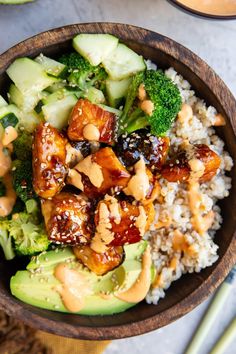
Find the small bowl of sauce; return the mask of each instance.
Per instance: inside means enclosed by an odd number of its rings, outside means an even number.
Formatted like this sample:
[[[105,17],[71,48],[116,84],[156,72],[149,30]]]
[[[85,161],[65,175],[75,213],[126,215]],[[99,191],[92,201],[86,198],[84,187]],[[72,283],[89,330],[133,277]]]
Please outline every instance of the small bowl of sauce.
[[[202,16],[215,19],[236,19],[236,0],[169,0],[174,4],[189,12],[195,15]]]

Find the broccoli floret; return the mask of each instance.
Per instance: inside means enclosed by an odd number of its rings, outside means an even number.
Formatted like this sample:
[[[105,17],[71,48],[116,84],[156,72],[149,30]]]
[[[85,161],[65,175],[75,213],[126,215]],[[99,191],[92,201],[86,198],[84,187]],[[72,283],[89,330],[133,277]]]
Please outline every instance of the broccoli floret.
[[[12,173],[13,179],[13,185],[17,195],[21,200],[25,203],[28,199],[37,198],[32,185],[32,166],[31,161],[28,160],[24,161],[19,160],[15,160],[13,163]]]
[[[5,196],[6,193],[6,189],[5,184],[4,184],[2,179],[0,177],[0,197]]]
[[[13,238],[16,252],[19,255],[25,256],[28,255],[30,256],[48,249],[50,242],[48,238],[43,224],[37,224],[35,218],[30,214],[23,212],[18,214],[14,214],[12,218],[9,223],[9,235]]]
[[[78,53],[74,52],[65,54],[59,58],[60,62],[67,66],[69,75],[68,78],[69,83],[73,86],[78,86],[80,90],[86,91],[90,86],[95,86],[100,89],[103,89],[105,86],[105,81],[107,77],[106,71],[100,66],[93,66],[84,58]]]
[[[14,152],[17,158],[18,159],[23,161],[26,160],[31,160],[32,156],[32,135],[29,133],[25,131],[23,131],[17,138],[13,143],[14,148]]]
[[[13,248],[11,235],[9,233],[9,221],[5,219],[4,220],[0,220],[0,246],[2,247],[6,260],[10,260],[14,258],[15,256],[14,250]]]
[[[169,129],[181,107],[181,98],[180,93],[176,85],[161,71],[148,70],[144,73],[138,74],[134,77],[129,89],[125,105],[120,122],[120,134],[125,132],[130,133],[150,125],[151,133],[158,136],[164,135]],[[150,115],[144,112],[139,106],[139,101],[137,97],[138,93],[138,89],[141,83],[143,84],[147,95],[147,99],[151,101],[153,105],[153,109]]]

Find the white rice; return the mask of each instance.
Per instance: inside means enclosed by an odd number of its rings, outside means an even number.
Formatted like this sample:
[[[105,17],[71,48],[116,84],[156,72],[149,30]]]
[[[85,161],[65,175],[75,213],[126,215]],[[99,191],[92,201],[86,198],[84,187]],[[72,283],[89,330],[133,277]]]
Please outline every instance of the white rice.
[[[151,288],[146,298],[147,303],[157,304],[160,298],[165,297],[165,291],[173,281],[181,277],[182,274],[195,272],[199,272],[204,268],[213,264],[218,258],[217,252],[218,246],[214,243],[213,238],[215,233],[221,226],[222,220],[220,207],[216,204],[218,200],[228,196],[231,185],[231,178],[225,176],[225,171],[230,171],[233,165],[232,159],[224,149],[224,143],[216,134],[214,129],[212,128],[217,112],[215,108],[211,106],[207,107],[204,101],[197,97],[187,81],[172,68],[165,71],[165,73],[178,87],[181,93],[183,103],[189,104],[193,110],[193,118],[183,124],[176,120],[169,134],[171,146],[177,151],[180,144],[187,138],[191,144],[206,144],[220,156],[222,161],[217,174],[208,182],[200,185],[200,191],[202,195],[201,208],[205,214],[211,210],[215,211],[215,219],[211,229],[203,235],[199,235],[192,227],[186,184],[182,183],[171,183],[163,179],[160,180],[161,192],[164,202],[155,206],[156,212],[155,219],[150,231],[145,236],[149,240],[152,250],[152,256],[156,271],[161,278],[159,286],[155,288]],[[183,233],[188,244],[193,245],[195,253],[192,255],[186,252],[176,251],[173,248],[173,231],[176,229]],[[168,215],[172,221],[171,226],[167,228],[162,227],[156,230],[155,223]],[[170,267],[170,261],[175,258],[178,266],[174,267]],[[151,62],[148,63],[152,69]]]

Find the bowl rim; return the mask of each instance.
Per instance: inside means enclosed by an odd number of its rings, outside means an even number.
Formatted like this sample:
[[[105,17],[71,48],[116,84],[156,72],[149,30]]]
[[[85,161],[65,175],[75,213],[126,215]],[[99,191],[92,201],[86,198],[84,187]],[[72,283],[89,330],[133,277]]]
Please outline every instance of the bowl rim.
[[[234,112],[236,112],[236,102],[231,92],[215,72],[201,59],[191,51],[180,44],[167,37],[155,32],[139,27],[126,24],[107,22],[92,22],[90,23],[83,23],[64,26],[40,33],[21,42],[15,45],[0,55],[0,75],[4,72],[11,62],[18,57],[25,55],[32,55],[37,50],[49,47],[70,40],[76,33],[111,33],[119,37],[124,40],[128,40],[160,50],[171,56],[175,60],[179,61],[186,66],[199,77],[216,97],[227,114],[235,134],[236,130],[236,121],[234,118]],[[64,322],[62,327],[61,323],[51,319],[44,319],[38,314],[32,313],[30,309],[24,309],[20,302],[15,299],[12,295],[6,295],[0,290],[0,307],[7,313],[35,328],[55,334],[68,337],[93,340],[116,339],[134,336],[146,333],[164,326],[186,314],[193,309],[208,297],[221,283],[230,271],[236,261],[236,232],[235,230],[228,248],[209,276],[202,282],[200,286],[177,303],[159,313],[142,320],[131,323],[118,325],[94,327],[84,326],[74,326]],[[224,90],[216,90],[219,85]],[[201,63],[201,70],[198,64]],[[210,81],[209,78],[215,78]],[[214,81],[214,85],[210,83]]]
[[[196,17],[200,17],[205,19],[218,20],[235,20],[236,18],[236,10],[234,15],[216,15],[204,12],[199,11],[192,8],[186,5],[185,5],[178,0],[168,0],[169,3],[182,10],[186,13],[187,13]]]

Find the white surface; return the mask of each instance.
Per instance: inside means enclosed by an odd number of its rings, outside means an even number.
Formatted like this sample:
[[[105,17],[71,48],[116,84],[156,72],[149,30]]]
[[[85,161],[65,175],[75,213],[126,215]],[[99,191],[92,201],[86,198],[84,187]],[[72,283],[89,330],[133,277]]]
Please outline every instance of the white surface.
[[[191,49],[215,69],[236,96],[236,21],[214,21],[196,18],[179,11],[164,0],[41,0],[37,0],[36,2],[21,6],[0,6],[0,53],[20,41],[37,33],[51,28],[73,23],[99,21],[123,22],[142,26],[168,36]],[[207,305],[204,303],[185,317],[162,329],[148,334],[130,339],[115,341],[106,350],[105,354],[118,354],[122,353],[129,354],[183,354],[186,345]],[[212,345],[235,314],[236,305],[235,288],[225,305],[223,313],[219,313],[219,318],[199,354],[207,354]],[[236,341],[227,350],[226,354],[236,354]]]

